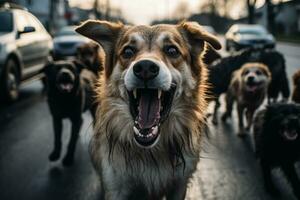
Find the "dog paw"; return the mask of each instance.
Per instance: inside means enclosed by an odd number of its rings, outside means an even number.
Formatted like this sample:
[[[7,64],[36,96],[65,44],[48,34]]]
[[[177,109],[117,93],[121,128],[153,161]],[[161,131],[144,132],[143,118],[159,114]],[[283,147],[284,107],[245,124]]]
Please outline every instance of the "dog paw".
[[[48,159],[49,157],[49,160],[53,162],[53,161],[57,161],[60,157],[60,151],[54,151],[49,155]]]
[[[67,167],[72,165],[74,161],[74,158],[70,156],[65,156],[62,162],[63,165]]]

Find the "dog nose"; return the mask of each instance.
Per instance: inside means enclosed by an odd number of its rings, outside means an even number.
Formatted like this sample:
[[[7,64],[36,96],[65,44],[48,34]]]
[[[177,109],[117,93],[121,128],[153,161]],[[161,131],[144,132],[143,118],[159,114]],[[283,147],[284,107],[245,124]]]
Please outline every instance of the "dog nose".
[[[158,75],[159,71],[159,66],[155,63],[151,61],[147,60],[142,60],[144,61],[140,61],[133,66],[133,71],[136,77],[140,78],[138,79],[149,80],[153,79]]]
[[[253,82],[255,77],[253,76],[249,76],[248,79],[249,82]]]

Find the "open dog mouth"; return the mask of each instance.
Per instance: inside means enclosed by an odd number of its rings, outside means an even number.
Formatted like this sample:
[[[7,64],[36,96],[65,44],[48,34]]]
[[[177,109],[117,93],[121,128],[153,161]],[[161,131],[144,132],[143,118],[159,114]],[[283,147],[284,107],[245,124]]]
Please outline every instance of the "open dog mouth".
[[[285,131],[283,132],[283,136],[286,140],[291,141],[293,141],[297,139],[298,138],[298,134],[297,131],[293,130],[291,131]]]
[[[171,108],[173,99],[176,89],[176,84],[172,82],[170,89],[167,91],[163,91],[159,89],[137,88],[132,91],[128,91],[129,98],[130,110],[132,116],[134,120],[134,128],[133,126],[134,134],[134,139],[137,144],[138,145],[144,148],[150,148],[154,146],[159,139],[160,136],[159,131],[161,123],[167,118]]]
[[[258,88],[259,89],[263,82],[250,82],[248,80],[246,84],[247,88],[246,86],[247,91],[251,92],[255,92]]]
[[[61,92],[70,93],[72,90],[74,86],[74,84],[70,82],[60,82],[62,83],[58,83],[58,87]]]

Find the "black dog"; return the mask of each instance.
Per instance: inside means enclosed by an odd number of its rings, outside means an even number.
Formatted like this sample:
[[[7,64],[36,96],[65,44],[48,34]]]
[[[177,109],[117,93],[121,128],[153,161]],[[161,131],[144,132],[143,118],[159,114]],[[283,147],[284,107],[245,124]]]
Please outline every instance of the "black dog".
[[[221,54],[208,44],[207,45],[202,57],[203,62],[207,65],[209,65],[213,63],[215,61],[222,58]]]
[[[279,194],[271,179],[271,169],[274,167],[279,167],[283,170],[293,189],[295,196],[300,200],[300,182],[296,172],[294,164],[300,157],[300,106],[295,104],[274,104],[267,107],[267,109],[259,112],[255,118],[253,130],[257,157],[259,158],[263,173],[265,184],[267,191],[274,195]]]
[[[49,156],[49,161],[55,161],[59,159],[61,152],[62,119],[66,118],[70,119],[72,123],[72,130],[67,152],[63,160],[63,164],[67,166],[73,164],[75,149],[79,134],[82,123],[82,114],[85,110],[90,109],[94,117],[95,109],[93,105],[93,86],[95,79],[95,75],[87,70],[83,70],[84,66],[78,62],[74,61],[61,61],[53,63],[49,63],[44,70],[46,76],[47,84],[48,103],[53,120],[54,130],[54,149]]]
[[[220,95],[226,92],[229,86],[232,75],[233,72],[238,69],[243,65],[248,62],[259,62],[265,64],[269,69],[271,73],[272,79],[268,89],[268,102],[275,102],[281,92],[284,99],[288,99],[290,93],[288,81],[286,73],[285,64],[285,60],[282,54],[275,50],[271,49],[261,49],[250,48],[237,52],[229,56],[219,59],[215,61],[210,65],[208,65],[209,73],[208,81],[210,85],[209,94],[212,98],[208,100],[215,100],[215,105],[212,122],[217,125],[217,112],[220,105],[219,99]]]
[[[257,60],[262,63],[266,65],[269,69],[271,73],[272,79],[268,89],[268,101],[269,103],[274,102],[276,102],[279,96],[280,93],[283,97],[283,101],[287,101],[290,95],[290,91],[289,84],[286,72],[285,59],[283,55],[279,52],[273,49],[260,49],[258,52],[258,56]]]

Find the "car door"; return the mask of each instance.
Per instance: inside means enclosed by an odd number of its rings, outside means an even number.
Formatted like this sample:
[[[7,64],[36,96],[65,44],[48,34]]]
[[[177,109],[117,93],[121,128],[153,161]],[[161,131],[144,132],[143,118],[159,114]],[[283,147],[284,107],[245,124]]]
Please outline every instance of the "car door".
[[[34,27],[36,31],[34,33],[34,40],[35,64],[38,65],[44,65],[48,57],[50,49],[49,48],[49,42],[51,42],[51,38],[50,36],[39,21],[37,21],[39,20],[29,13],[28,12],[28,17],[30,24],[30,25]]]
[[[16,10],[14,13],[15,22],[17,30],[16,37],[16,46],[18,50],[19,54],[20,52],[21,61],[23,64],[24,70],[23,68],[23,73],[26,74],[26,70],[31,66],[33,62],[32,51],[32,34],[30,33],[24,33],[20,34],[20,32],[22,32],[26,26],[29,26],[29,22],[26,16],[22,11]]]

